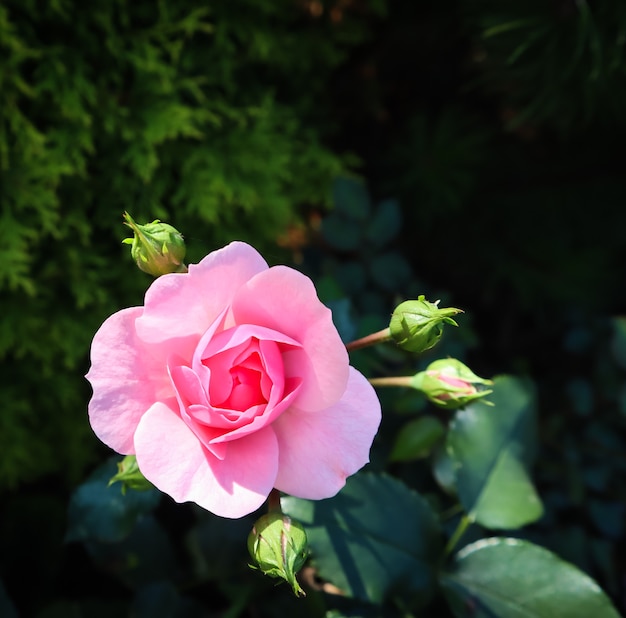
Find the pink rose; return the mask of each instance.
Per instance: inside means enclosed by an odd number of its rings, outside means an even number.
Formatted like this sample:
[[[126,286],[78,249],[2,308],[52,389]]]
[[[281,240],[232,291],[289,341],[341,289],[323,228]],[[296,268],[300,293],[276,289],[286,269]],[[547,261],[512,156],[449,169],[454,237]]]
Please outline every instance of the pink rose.
[[[349,364],[347,352],[332,322],[330,310],[320,302],[310,278],[284,265],[270,268],[254,248],[237,241],[207,256],[185,274],[167,274],[155,280],[147,291],[144,306],[125,309],[109,317],[95,335],[91,350],[92,365],[87,377],[94,389],[89,408],[91,427],[102,441],[121,454],[135,454],[144,477],[179,502],[192,501],[220,516],[238,518],[260,507],[273,488],[301,498],[322,499],[336,495],[349,476],[368,462],[370,447],[381,419],[380,402],[368,381]]]

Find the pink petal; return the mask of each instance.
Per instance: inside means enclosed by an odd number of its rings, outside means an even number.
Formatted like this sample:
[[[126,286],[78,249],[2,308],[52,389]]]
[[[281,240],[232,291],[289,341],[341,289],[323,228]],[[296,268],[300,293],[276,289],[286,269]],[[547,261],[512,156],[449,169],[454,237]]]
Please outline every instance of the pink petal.
[[[254,348],[262,357],[259,363],[271,383],[269,401],[258,403],[256,399],[249,401],[250,405],[247,409],[230,409],[223,406],[225,402],[208,400],[201,376],[191,368],[181,365],[169,364],[169,372],[182,418],[206,447],[221,459],[223,454],[214,451],[214,447],[218,444],[240,439],[270,424],[281,414],[290,407],[297,396],[301,383],[300,378],[284,378],[281,356],[278,349],[279,345],[273,341],[248,341],[248,345]],[[210,382],[232,382],[230,374],[232,359],[223,368],[218,366],[205,367],[198,362],[193,364],[199,369],[205,369],[210,376]],[[261,399],[259,372],[252,371],[256,376],[255,392]],[[233,353],[239,356],[238,348],[234,348]]]
[[[308,277],[290,268],[278,266],[259,273],[242,286],[234,298],[232,308],[233,316],[237,324],[251,324],[267,327],[291,337],[302,345],[303,349],[284,352],[285,372],[287,377],[299,376],[304,380],[295,405],[303,410],[321,410],[337,402],[344,392],[348,379],[348,355],[333,323],[331,311],[319,301],[313,284]]]
[[[212,444],[218,444],[223,442],[238,441],[243,437],[254,433],[271,424],[291,406],[292,402],[297,396],[299,384],[295,379],[290,379],[286,381],[286,387],[283,398],[274,406],[259,406],[256,408],[251,408],[243,413],[234,425],[233,429],[218,436],[212,439]]]
[[[237,346],[253,338],[262,341],[271,341],[281,343],[289,346],[300,347],[298,341],[288,336],[283,331],[270,329],[260,325],[247,323],[243,323],[213,335],[202,337],[194,354],[194,362],[199,362],[203,359],[227,349]]]
[[[162,276],[154,281],[145,295],[145,309],[141,318],[137,320],[137,332],[145,342],[157,342],[179,338],[197,340],[198,335],[202,335],[220,314],[230,303],[238,289],[256,274],[268,268],[266,263],[257,251],[245,243],[233,242],[227,246],[211,253],[196,265],[190,264],[188,273],[174,273]]]
[[[307,413],[293,408],[281,416],[273,425],[278,438],[279,450],[279,471],[275,485],[277,489],[297,497],[309,499],[323,499],[333,496],[344,486],[346,478],[362,468],[369,460],[369,451],[381,419],[381,410],[378,398],[373,388],[362,374],[351,367],[348,385],[343,397],[339,402],[325,410]]]
[[[88,407],[91,426],[98,437],[106,444],[118,452],[125,454],[134,454],[133,435],[141,417],[155,401],[173,396],[174,392],[169,379],[165,362],[166,349],[161,346],[147,346],[137,338],[135,331],[135,321],[142,313],[142,307],[123,309],[109,317],[95,334],[91,348],[91,367],[86,377],[92,385],[93,394]]]
[[[270,427],[230,443],[223,461],[218,460],[207,451],[173,408],[157,402],[141,419],[135,435],[135,444],[138,464],[142,472],[155,486],[178,502],[191,501],[219,516],[231,518],[239,518],[259,508],[263,503],[274,485],[278,463],[278,448],[275,434]]]

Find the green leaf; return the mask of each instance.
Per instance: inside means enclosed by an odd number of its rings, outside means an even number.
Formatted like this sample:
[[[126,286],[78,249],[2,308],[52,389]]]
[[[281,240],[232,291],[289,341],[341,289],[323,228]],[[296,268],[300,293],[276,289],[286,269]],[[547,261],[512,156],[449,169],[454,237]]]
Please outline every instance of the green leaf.
[[[370,264],[371,275],[377,285],[383,289],[397,294],[401,288],[407,285],[412,275],[411,267],[406,259],[397,252],[388,252],[375,257]]]
[[[453,495],[457,495],[456,479],[455,462],[442,445],[434,450],[432,460],[432,473],[439,486],[448,494]]]
[[[610,501],[598,499],[590,499],[588,503],[588,512],[589,516],[599,530],[607,537],[617,540],[623,537],[626,517],[626,505],[620,502]]]
[[[173,583],[166,581],[148,584],[138,590],[132,603],[131,615],[135,618],[194,618],[204,614],[202,606],[196,602],[180,595]]]
[[[346,217],[350,220],[360,222],[365,221],[370,214],[371,206],[369,195],[366,188],[363,183],[354,179],[345,177],[339,177],[334,181],[333,188],[333,201],[336,212]]]
[[[593,386],[588,380],[580,378],[571,378],[565,386],[565,390],[569,398],[573,410],[580,416],[590,416],[594,408],[594,397]]]
[[[108,486],[109,480],[116,472],[116,458],[112,458],[96,470],[87,481],[78,487],[71,497],[68,509],[68,526],[66,541],[87,541],[114,542],[122,540],[129,535],[139,517],[154,510],[159,503],[162,493],[155,489],[139,492],[129,491],[124,494],[120,485]]]
[[[333,212],[324,219],[322,223],[322,230],[323,236],[327,243],[336,249],[347,252],[357,250],[362,242],[362,230],[357,224],[338,213]]]
[[[366,234],[367,240],[375,247],[380,248],[387,244],[396,237],[401,228],[402,222],[402,216],[398,202],[395,200],[390,199],[384,201],[379,204],[368,226]]]
[[[199,521],[189,532],[185,538],[185,546],[192,560],[193,573],[196,578],[204,580],[227,580],[236,578],[242,564],[248,564],[250,560],[245,541],[254,524],[254,517],[250,516],[233,520],[219,517],[198,508]]]
[[[390,461],[408,461],[425,457],[429,454],[431,450],[442,438],[446,432],[445,426],[437,419],[431,416],[422,416],[404,425],[397,436],[390,455]]]
[[[366,288],[367,280],[367,275],[364,267],[362,263],[357,261],[349,261],[337,264],[333,274],[341,288],[348,296],[356,296]]]
[[[461,503],[471,519],[488,528],[497,529],[515,529],[537,520],[543,514],[543,507],[530,478],[528,471],[534,454],[536,439],[534,396],[530,388],[520,380],[510,377],[502,376],[496,378],[490,400],[495,407],[489,407],[478,402],[457,412],[450,426],[447,442],[447,449],[455,464],[458,495]]]
[[[439,578],[447,599],[456,617],[491,618],[620,618],[608,597],[592,579],[572,565],[544,548],[522,540],[507,538],[491,538],[481,540],[466,547],[456,555],[453,563]]]
[[[175,579],[180,576],[180,569],[174,547],[166,532],[150,513],[138,519],[129,534],[119,542],[109,542],[85,541],[85,548],[91,559],[98,568],[123,582],[127,586],[133,588],[144,585],[150,582]]]
[[[321,501],[311,501],[290,497],[283,498],[282,505],[285,512],[305,526],[319,575],[340,588],[346,596],[374,603],[381,603],[390,592],[401,593],[413,603],[428,599],[433,590],[436,564],[442,550],[442,536],[437,520],[428,503],[418,494],[399,481],[388,476],[363,473],[349,478],[344,489],[334,498]]]
[[[326,303],[332,314],[333,322],[343,342],[348,342],[354,339],[356,331],[356,325],[352,316],[352,305],[348,298],[333,300]]]
[[[340,299],[345,297],[345,294],[335,277],[327,275],[316,280],[316,288],[318,296],[323,303],[326,304],[330,301]]]

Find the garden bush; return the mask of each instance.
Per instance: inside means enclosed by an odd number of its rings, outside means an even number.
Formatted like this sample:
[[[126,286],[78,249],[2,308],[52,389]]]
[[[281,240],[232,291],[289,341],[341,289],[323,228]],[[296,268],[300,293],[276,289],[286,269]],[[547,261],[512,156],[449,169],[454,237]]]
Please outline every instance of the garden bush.
[[[479,585],[497,585],[523,606],[509,580],[469,582],[466,575],[502,564],[513,546],[530,562],[559,570],[561,593],[583,573],[596,580],[618,610],[624,612],[626,395],[626,289],[621,283],[626,252],[623,165],[626,9],[622,2],[448,0],[428,4],[405,0],[234,0],[230,2],[7,1],[0,6],[0,393],[0,616],[305,616],[331,618],[428,615],[478,616]],[[396,304],[420,294],[466,310],[435,350],[417,359],[390,346],[351,353],[351,362],[369,377],[420,372],[436,357],[452,356],[468,363],[480,376],[497,376],[496,404],[523,420],[512,444],[524,444],[523,465],[543,512],[507,532],[507,543],[480,544],[500,531],[497,523],[480,516],[465,530],[445,441],[463,450],[459,430],[472,414],[446,415],[410,389],[380,389],[384,420],[372,450],[369,470],[352,478],[344,492],[313,514],[305,500],[286,499],[283,508],[306,525],[314,554],[300,577],[309,596],[303,599],[248,568],[245,541],[255,517],[224,521],[192,505],[177,505],[158,493],[106,488],[118,460],[94,436],[87,420],[89,345],[104,318],[124,307],[139,305],[152,278],[137,270],[121,240],[131,233],[121,225],[126,210],[141,224],[159,217],[184,233],[190,264],[235,238],[251,242],[271,264],[291,262],[313,279],[345,342],[385,327]],[[325,530],[346,533],[340,514],[362,517],[361,537],[377,549],[382,529],[353,506],[369,494],[399,505],[390,525],[428,565],[457,531],[460,553],[447,553],[435,597],[422,597],[423,579],[403,580],[403,565],[385,562],[376,586],[371,587],[370,554],[361,554],[353,572],[338,569]],[[464,512],[480,512],[475,493],[458,494]],[[412,513],[429,538],[417,537],[401,514]],[[617,615],[602,596],[598,616]],[[562,614],[578,616],[572,595]]]

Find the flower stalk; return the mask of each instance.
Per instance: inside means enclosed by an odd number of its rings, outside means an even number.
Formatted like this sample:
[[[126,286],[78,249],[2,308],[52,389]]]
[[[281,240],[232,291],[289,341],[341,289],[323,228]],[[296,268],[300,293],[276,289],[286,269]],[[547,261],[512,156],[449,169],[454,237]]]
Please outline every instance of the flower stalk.
[[[346,345],[346,348],[349,352],[381,343],[383,343],[391,340],[391,333],[389,328],[385,328],[380,331],[371,334],[351,342]]]
[[[279,511],[277,512],[282,512],[281,504],[280,499],[280,492],[275,488],[271,490],[271,491],[268,497],[268,512]]]
[[[413,376],[399,376],[395,377],[389,377],[373,378],[369,379],[370,384],[375,387],[406,387],[410,388],[413,387]]]

